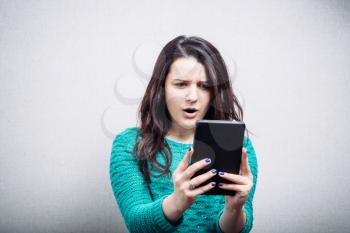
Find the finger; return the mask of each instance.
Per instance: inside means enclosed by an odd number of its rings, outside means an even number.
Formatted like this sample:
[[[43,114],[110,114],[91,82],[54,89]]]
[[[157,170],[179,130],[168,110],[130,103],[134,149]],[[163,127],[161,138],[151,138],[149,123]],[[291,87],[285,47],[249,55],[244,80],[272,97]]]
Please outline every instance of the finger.
[[[219,172],[219,176],[236,184],[245,185],[250,183],[250,182],[249,178],[245,177],[246,176],[236,175],[237,174]]]
[[[193,184],[196,187],[200,186],[203,183],[217,174],[217,170],[215,169],[213,169],[205,173],[198,176],[197,176],[190,181],[192,185]]]
[[[242,152],[241,167],[240,172],[242,176],[249,175],[251,173],[249,164],[248,159],[248,154],[246,149],[244,148],[243,147]]]
[[[245,197],[249,195],[250,191],[251,188],[249,186],[243,185],[231,184],[227,184],[219,183],[217,186],[222,189],[236,191],[242,198],[243,196]]]
[[[246,185],[232,184],[218,183],[218,185],[217,186],[222,189],[229,190],[231,190],[239,192],[243,191],[247,189]]]
[[[197,171],[202,169],[207,166],[211,163],[211,161],[208,157],[207,159],[203,159],[195,163],[188,167],[184,173],[184,178],[186,179],[190,179]]]
[[[189,165],[189,162],[191,157],[193,153],[193,149],[191,147],[187,152],[183,158],[180,162],[178,166],[178,169],[181,171],[185,171]]]
[[[202,194],[210,190],[216,186],[216,183],[215,182],[211,182],[203,186],[197,188],[193,190],[191,190],[192,195],[195,196]]]

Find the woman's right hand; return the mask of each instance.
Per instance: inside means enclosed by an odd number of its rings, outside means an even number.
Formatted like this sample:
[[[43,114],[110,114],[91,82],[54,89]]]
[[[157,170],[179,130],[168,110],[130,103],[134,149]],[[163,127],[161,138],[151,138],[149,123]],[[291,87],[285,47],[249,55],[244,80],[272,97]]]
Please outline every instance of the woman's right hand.
[[[218,172],[214,169],[205,173],[195,177],[192,179],[193,175],[199,170],[209,165],[211,161],[207,159],[204,159],[193,164],[189,166],[190,159],[193,153],[192,147],[186,154],[177,167],[173,174],[174,190],[173,196],[177,209],[184,211],[192,205],[195,201],[196,196],[204,193],[215,187],[215,182],[208,183],[207,185],[201,186],[202,182],[203,183],[215,175]],[[190,188],[192,184],[192,189]]]

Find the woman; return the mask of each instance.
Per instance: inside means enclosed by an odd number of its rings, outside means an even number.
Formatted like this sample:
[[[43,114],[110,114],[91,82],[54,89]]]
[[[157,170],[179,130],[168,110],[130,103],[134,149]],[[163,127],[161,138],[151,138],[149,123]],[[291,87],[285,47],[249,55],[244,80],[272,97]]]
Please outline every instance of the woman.
[[[248,232],[252,229],[253,217],[253,208],[252,204],[257,178],[257,162],[253,146],[250,139],[245,136],[242,154],[241,170],[239,175],[224,173],[222,177],[233,184],[220,184],[210,183],[204,186],[202,184],[220,171],[213,170],[193,178],[194,173],[210,164],[210,160],[205,160],[189,165],[190,159],[193,152],[192,145],[196,120],[204,119],[213,119],[242,121],[243,111],[232,89],[226,66],[218,50],[206,40],[196,37],[179,36],[172,40],[163,48],[158,57],[149,83],[139,109],[140,127],[127,128],[116,136],[113,142],[110,163],[110,179],[116,200],[129,232]],[[213,188],[216,184],[223,189],[236,191],[235,196],[200,195]]]

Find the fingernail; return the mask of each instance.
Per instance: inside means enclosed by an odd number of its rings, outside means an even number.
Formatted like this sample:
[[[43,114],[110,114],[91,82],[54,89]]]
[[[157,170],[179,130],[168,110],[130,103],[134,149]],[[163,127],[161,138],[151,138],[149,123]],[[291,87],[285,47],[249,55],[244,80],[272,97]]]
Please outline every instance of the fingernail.
[[[212,182],[211,185],[211,186],[215,186],[216,184],[216,182]]]
[[[221,187],[224,185],[222,183],[218,183],[218,186]]]
[[[191,151],[192,148],[191,147],[187,150],[190,151]]]
[[[214,175],[215,173],[216,175],[217,171],[216,169],[212,169],[211,171]]]
[[[206,160],[205,158],[205,162],[209,164],[211,161],[208,157]]]
[[[219,174],[220,176],[224,176],[224,172],[221,172],[220,170]]]

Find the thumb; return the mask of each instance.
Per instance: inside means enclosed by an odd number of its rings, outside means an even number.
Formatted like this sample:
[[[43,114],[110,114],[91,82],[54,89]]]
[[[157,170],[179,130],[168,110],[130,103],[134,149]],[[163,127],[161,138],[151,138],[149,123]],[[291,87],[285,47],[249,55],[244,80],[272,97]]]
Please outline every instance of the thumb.
[[[187,152],[183,158],[180,162],[178,166],[178,169],[182,171],[185,171],[189,165],[189,162],[191,157],[193,153],[193,148],[190,148]]]
[[[241,175],[249,175],[251,171],[250,170],[248,159],[247,149],[245,148],[243,148],[242,151],[241,169]]]

